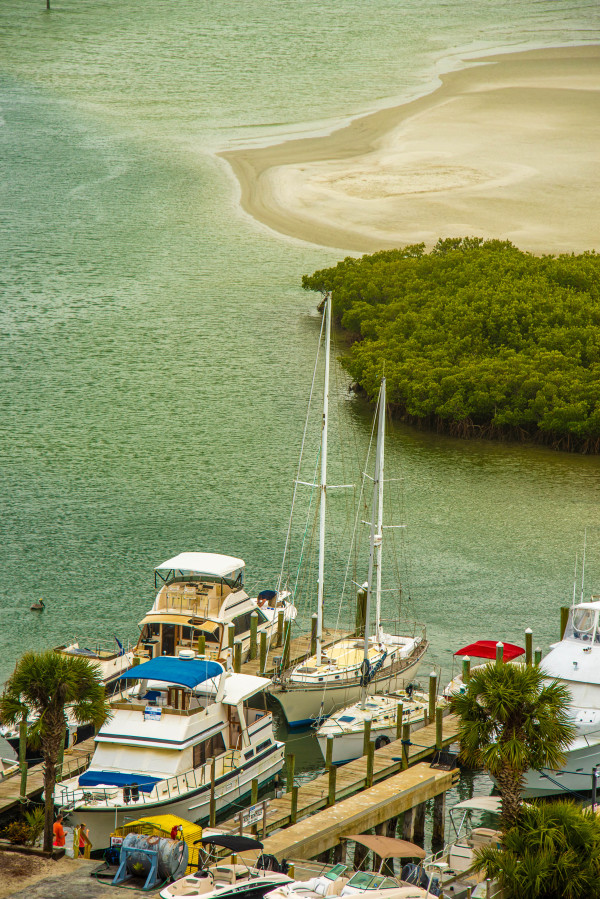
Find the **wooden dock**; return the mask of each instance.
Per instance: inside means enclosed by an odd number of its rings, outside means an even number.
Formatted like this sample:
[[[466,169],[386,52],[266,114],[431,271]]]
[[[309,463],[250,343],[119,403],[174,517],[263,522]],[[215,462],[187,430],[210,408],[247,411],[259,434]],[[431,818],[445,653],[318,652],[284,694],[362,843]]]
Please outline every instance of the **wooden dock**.
[[[429,764],[421,763],[413,767],[389,777],[378,784],[317,813],[264,839],[264,852],[280,857],[309,859],[336,846],[342,837],[362,832],[379,825],[448,790],[459,778],[458,770],[449,771],[431,768]]]
[[[297,808],[297,820],[314,814],[327,806],[329,789],[329,775],[325,773],[298,787]],[[363,757],[338,767],[336,773],[336,803],[364,790],[367,785],[367,759]],[[400,772],[402,767],[402,740],[397,740],[375,751],[373,769],[373,784],[392,778]],[[436,750],[436,723],[414,730],[410,735],[411,743],[409,750],[409,768],[433,756]],[[266,833],[262,833],[262,825],[259,829],[263,837],[291,824],[292,794],[287,792],[282,798],[270,800],[266,816]],[[442,747],[446,748],[457,739],[459,720],[454,715],[443,718],[442,733]],[[239,830],[239,822],[232,818],[220,824],[220,828],[234,832]],[[364,803],[365,792],[360,792],[360,802]]]
[[[290,667],[296,665],[306,656],[310,654],[311,642],[311,636],[309,632],[290,640]],[[329,628],[323,628],[323,650],[335,642],[346,637],[353,636],[354,632]],[[284,647],[275,645],[276,641],[274,638],[267,653],[265,672],[266,676],[272,676],[275,671],[274,659],[282,656]],[[242,673],[252,675],[261,675],[259,657],[243,663],[241,669]]]
[[[68,779],[86,770],[89,765],[94,749],[94,738],[92,737],[66,750],[64,754],[63,775],[62,779]],[[0,781],[0,816],[20,803],[20,784],[21,780],[20,771],[10,777]],[[28,769],[26,796],[29,801],[38,799],[43,790],[43,774],[44,764],[41,762]]]

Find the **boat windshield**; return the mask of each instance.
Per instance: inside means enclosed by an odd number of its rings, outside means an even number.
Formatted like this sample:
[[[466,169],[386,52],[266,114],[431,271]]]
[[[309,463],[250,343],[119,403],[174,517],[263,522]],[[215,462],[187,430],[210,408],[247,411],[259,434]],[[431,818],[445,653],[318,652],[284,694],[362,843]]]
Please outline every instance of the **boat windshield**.
[[[600,636],[597,625],[598,613],[597,608],[585,607],[576,607],[571,611],[567,628],[565,632],[565,637],[569,637],[586,642],[600,642]]]
[[[360,890],[376,890],[394,888],[398,888],[398,884],[395,880],[382,875],[378,875],[367,872],[357,872],[349,881],[348,886],[356,888]]]

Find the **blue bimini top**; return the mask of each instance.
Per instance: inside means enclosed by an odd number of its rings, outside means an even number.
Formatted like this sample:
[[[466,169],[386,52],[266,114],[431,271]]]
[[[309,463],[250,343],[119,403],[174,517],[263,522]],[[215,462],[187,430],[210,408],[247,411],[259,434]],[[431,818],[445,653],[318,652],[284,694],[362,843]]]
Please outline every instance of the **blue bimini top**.
[[[184,659],[166,656],[156,658],[137,666],[132,667],[119,677],[119,681],[129,679],[156,681],[180,685],[192,689],[204,682],[220,675],[225,671],[221,663],[199,659]]]
[[[124,773],[113,771],[98,771],[88,770],[79,777],[79,787],[91,787],[100,785],[121,787],[136,784],[141,791],[146,792],[151,792],[156,783],[160,782],[161,778],[153,777],[146,774],[136,773]]]

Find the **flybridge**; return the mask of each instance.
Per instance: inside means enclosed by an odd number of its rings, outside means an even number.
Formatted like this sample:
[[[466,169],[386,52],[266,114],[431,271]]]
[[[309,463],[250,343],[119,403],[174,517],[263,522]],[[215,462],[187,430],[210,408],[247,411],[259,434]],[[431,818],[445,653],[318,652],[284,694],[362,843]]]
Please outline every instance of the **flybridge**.
[[[219,676],[224,673],[224,667],[218,662],[199,659],[190,659],[166,657],[158,657],[131,669],[120,676],[119,680],[136,679],[175,684],[193,689],[200,684]]]

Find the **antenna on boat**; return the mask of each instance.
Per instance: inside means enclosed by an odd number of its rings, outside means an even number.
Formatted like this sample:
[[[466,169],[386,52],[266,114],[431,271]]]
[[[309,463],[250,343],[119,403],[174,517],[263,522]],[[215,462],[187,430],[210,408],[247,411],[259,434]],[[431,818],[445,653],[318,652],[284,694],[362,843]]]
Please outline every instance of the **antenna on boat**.
[[[575,563],[574,582],[573,589],[573,593],[572,606],[574,609],[575,605],[576,595],[577,577],[578,555],[576,552]]]
[[[582,564],[581,590],[581,596],[580,601],[583,602],[584,596],[584,586],[585,564],[586,549],[587,537],[587,528],[585,528],[584,533],[584,544]]]
[[[327,480],[327,449],[328,427],[329,379],[331,328],[331,298],[327,295],[326,304],[325,359],[324,384],[323,418],[321,442],[321,474],[319,487],[320,491],[319,546],[318,575],[317,618],[316,637],[316,663],[318,667],[322,664],[322,639],[323,617],[324,583],[325,529],[325,524]]]

